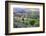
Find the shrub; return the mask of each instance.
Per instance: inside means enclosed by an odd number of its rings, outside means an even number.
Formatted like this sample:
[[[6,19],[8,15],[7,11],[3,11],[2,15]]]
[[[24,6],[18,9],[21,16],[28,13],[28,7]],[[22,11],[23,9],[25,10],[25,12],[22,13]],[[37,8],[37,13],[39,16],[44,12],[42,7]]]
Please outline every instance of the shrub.
[[[35,20],[31,20],[29,21],[30,25],[34,25],[35,24]]]

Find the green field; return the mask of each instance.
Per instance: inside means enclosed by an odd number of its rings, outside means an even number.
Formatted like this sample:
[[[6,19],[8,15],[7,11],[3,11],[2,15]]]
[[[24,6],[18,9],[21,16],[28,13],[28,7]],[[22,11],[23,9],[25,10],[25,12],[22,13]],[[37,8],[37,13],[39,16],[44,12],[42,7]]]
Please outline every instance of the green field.
[[[20,23],[21,25],[21,22],[23,26],[23,24],[29,27],[33,26],[34,27],[38,27],[39,25],[39,19],[35,19],[29,18],[24,18],[24,20],[20,19],[22,20],[17,20],[17,22],[15,19],[15,23],[16,22],[19,24]]]
[[[21,22],[27,25],[29,24],[32,25],[36,25],[34,24],[38,25],[39,23],[39,19],[35,19],[28,18],[24,19],[24,21],[22,20],[18,22]]]

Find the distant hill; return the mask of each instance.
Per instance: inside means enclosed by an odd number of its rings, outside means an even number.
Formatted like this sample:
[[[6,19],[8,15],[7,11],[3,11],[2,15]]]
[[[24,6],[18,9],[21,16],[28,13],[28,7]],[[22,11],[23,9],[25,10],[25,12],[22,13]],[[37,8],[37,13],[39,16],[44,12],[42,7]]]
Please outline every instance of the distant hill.
[[[33,8],[32,9],[28,8],[15,8],[13,9],[14,15],[22,15],[20,16],[25,15],[33,15],[31,14],[35,15],[39,15],[39,9]]]

